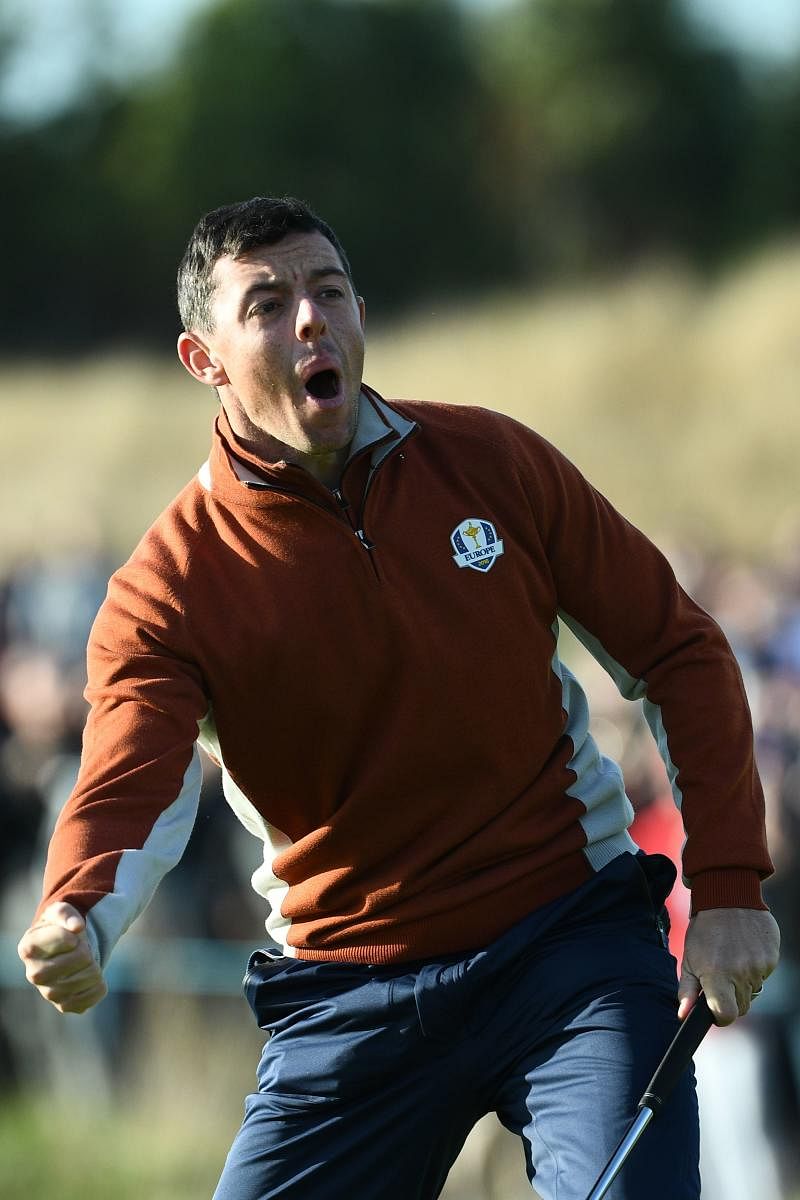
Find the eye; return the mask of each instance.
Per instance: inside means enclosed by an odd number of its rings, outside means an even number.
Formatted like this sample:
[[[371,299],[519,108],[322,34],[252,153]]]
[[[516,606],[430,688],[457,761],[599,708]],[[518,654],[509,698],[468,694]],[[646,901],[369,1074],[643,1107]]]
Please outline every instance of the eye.
[[[344,291],[340,286],[330,285],[320,290],[320,297],[324,299],[338,299],[344,297]]]
[[[269,315],[276,311],[279,307],[279,301],[275,299],[268,299],[259,302],[253,305],[248,312],[248,317]]]

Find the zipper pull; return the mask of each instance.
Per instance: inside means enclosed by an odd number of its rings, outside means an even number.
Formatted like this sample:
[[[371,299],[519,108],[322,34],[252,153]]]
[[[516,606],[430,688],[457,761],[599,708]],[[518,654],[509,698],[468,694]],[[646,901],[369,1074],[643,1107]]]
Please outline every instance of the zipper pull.
[[[368,551],[374,550],[374,545],[365,533],[364,529],[359,529],[354,532],[364,548]]]
[[[341,508],[345,510],[349,508],[349,502],[343,494],[340,488],[334,488],[332,491],[334,497]]]

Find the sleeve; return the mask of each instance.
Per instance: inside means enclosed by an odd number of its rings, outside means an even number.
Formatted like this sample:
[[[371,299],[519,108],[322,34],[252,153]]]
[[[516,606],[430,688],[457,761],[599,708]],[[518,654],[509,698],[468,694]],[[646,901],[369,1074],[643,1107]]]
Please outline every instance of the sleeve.
[[[644,713],[664,761],[686,833],[683,855],[683,874],[692,891],[692,911],[720,907],[765,908],[759,882],[773,871],[766,844],[763,794],[754,758],[752,721],[738,664],[718,624],[681,589],[670,566],[658,549],[602,496],[561,453],[535,434],[526,441],[528,492],[553,575],[561,618],[609,673],[625,698],[642,700]]]
[[[75,788],[59,816],[50,843],[38,916],[53,901],[67,901],[85,915],[90,943],[99,962],[104,966],[118,939],[147,905],[161,879],[181,858],[193,827],[199,802],[201,769],[197,746],[198,724],[208,709],[201,673],[191,657],[183,611],[165,583],[175,566],[141,559],[132,561],[112,578],[107,597],[93,625],[87,652],[89,716],[84,734],[81,764]]]

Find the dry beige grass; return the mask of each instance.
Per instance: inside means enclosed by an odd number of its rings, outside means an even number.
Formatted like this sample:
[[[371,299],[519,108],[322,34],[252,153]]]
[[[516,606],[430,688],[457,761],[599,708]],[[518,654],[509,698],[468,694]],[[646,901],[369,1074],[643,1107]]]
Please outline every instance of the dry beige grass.
[[[560,446],[619,507],[656,537],[671,540],[679,536],[760,557],[780,553],[784,541],[800,530],[797,457],[800,449],[800,339],[797,316],[800,281],[800,246],[773,249],[714,288],[705,288],[687,273],[657,267],[627,280],[536,298],[507,297],[486,310],[466,314],[443,308],[377,342],[370,355],[370,373],[388,394],[414,394],[424,399],[465,399],[500,409],[533,426]]]
[[[764,253],[710,289],[679,269],[655,266],[627,279],[541,295],[496,296],[483,305],[456,299],[431,306],[399,325],[371,331],[366,378],[386,395],[479,403],[514,415],[555,441],[622,510],[660,541],[682,537],[757,557],[773,557],[800,528],[796,462],[800,440],[800,339],[797,323],[800,245],[783,245]],[[162,360],[104,356],[73,365],[5,365],[0,371],[3,399],[3,437],[0,452],[0,567],[31,548],[62,546],[96,535],[110,540],[117,555],[126,555],[145,526],[205,458],[215,398],[188,379],[167,350]]]

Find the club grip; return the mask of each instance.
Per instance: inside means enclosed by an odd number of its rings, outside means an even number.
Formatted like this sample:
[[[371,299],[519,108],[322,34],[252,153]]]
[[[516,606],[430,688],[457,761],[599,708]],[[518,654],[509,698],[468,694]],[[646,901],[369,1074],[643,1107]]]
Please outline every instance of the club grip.
[[[684,1019],[678,1032],[671,1043],[639,1102],[638,1109],[648,1107],[657,1115],[706,1034],[713,1023],[713,1018],[705,997],[701,992],[690,1014]]]

